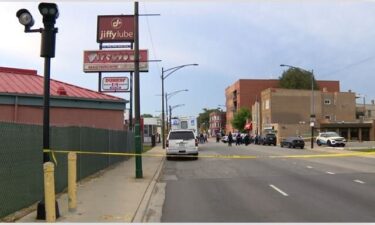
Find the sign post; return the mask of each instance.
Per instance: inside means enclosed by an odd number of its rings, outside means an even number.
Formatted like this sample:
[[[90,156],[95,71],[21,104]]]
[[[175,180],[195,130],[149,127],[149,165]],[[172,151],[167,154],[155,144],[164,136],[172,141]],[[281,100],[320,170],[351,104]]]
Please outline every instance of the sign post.
[[[311,114],[310,120],[311,132],[311,149],[315,148],[314,147],[314,132],[315,120],[316,122],[315,118],[315,114]]]
[[[140,123],[140,103],[139,72],[148,72],[148,50],[139,50],[138,13],[138,2],[135,2],[134,9],[134,15],[106,15],[98,16],[97,23],[97,43],[99,43],[99,50],[84,51],[83,70],[88,73],[95,72],[99,73],[98,91],[115,92],[129,92],[129,86],[131,96],[133,88],[132,79],[132,74],[134,71],[134,84],[135,132],[135,150],[137,154],[136,159],[136,178],[143,178],[142,165],[142,159],[141,157],[142,149]],[[130,49],[114,50],[102,50],[104,43],[115,43],[118,42],[131,42]],[[128,77],[104,77],[102,81],[101,72],[130,72],[130,85]],[[112,48],[118,48],[120,47],[112,45]],[[131,102],[130,112],[132,112],[132,102]],[[130,116],[129,120],[133,120]]]

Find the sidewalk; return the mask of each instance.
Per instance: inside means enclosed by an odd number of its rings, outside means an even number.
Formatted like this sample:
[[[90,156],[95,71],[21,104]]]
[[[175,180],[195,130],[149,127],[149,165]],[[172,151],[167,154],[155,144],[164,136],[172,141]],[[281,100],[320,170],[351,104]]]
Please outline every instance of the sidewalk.
[[[55,222],[141,222],[146,211],[151,194],[161,170],[164,162],[164,157],[142,157],[143,178],[135,179],[135,158],[133,157],[104,172],[96,177],[78,184],[77,191],[77,208],[76,212],[68,212],[68,198],[66,193],[62,194],[57,200],[59,205],[60,216]],[[36,211],[35,211],[15,222],[45,222],[36,219]],[[164,154],[164,151],[160,145],[158,145],[146,153],[154,154]]]

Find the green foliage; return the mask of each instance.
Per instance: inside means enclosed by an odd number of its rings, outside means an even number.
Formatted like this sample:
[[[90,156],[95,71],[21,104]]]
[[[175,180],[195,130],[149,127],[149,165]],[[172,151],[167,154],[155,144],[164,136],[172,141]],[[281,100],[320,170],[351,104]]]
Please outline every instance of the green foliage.
[[[144,114],[140,117],[147,118],[151,118],[154,117],[150,114]]]
[[[197,121],[198,129],[201,131],[208,130],[209,126],[209,114],[215,111],[219,111],[219,109],[211,109],[203,108],[203,112],[199,114],[198,119],[197,117]]]
[[[281,77],[279,77],[279,85],[281,88],[292,89],[310,89],[311,91],[311,82],[313,75],[312,73],[308,71],[304,71],[297,68],[289,68],[288,70],[284,71]],[[319,88],[315,79],[313,79],[314,85],[314,90],[319,90]]]
[[[251,113],[249,109],[247,108],[240,108],[234,115],[232,120],[231,123],[233,127],[241,132],[245,131],[244,130],[244,127],[247,119],[251,118]]]

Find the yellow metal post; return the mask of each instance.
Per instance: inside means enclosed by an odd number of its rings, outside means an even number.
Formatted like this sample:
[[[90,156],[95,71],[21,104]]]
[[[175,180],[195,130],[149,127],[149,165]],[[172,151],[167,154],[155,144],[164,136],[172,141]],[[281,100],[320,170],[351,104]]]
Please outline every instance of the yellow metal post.
[[[74,212],[76,210],[77,206],[77,186],[76,182],[77,172],[77,166],[76,160],[77,162],[77,157],[76,153],[72,152],[71,151],[68,155],[68,207],[70,212]]]
[[[46,218],[46,222],[55,222],[56,220],[55,199],[55,194],[54,173],[54,164],[51,162],[47,162],[43,164],[44,174],[44,178],[45,204]]]

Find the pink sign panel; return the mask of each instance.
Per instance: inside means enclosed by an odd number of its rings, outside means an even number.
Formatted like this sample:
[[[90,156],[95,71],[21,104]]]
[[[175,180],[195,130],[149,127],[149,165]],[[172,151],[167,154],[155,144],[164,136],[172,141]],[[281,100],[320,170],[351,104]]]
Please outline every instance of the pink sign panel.
[[[134,15],[111,15],[109,16],[98,16],[97,27],[97,43],[112,42],[134,42]]]
[[[83,70],[85,72],[134,72],[135,68],[134,58],[135,60],[134,50],[93,50],[91,51],[84,51]],[[139,50],[139,72],[148,72],[148,50]]]

